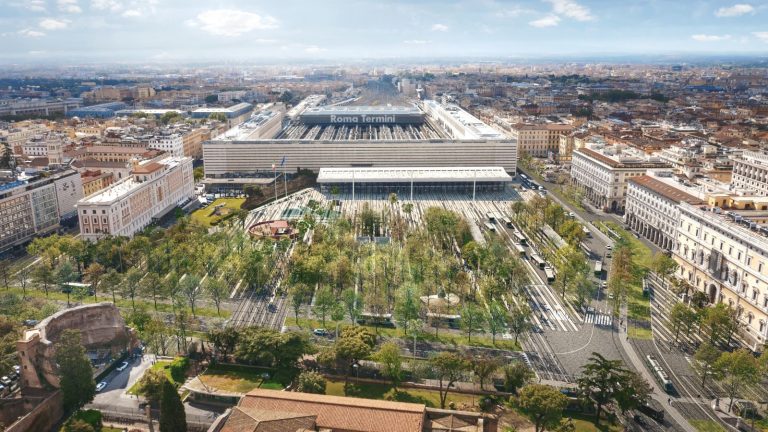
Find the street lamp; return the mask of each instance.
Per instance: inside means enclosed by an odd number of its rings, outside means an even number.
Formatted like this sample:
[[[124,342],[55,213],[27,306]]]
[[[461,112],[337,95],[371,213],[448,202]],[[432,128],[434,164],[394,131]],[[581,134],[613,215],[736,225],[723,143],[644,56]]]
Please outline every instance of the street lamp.
[[[356,373],[356,379],[359,380],[359,365],[360,364],[356,363],[352,365],[352,366]]]

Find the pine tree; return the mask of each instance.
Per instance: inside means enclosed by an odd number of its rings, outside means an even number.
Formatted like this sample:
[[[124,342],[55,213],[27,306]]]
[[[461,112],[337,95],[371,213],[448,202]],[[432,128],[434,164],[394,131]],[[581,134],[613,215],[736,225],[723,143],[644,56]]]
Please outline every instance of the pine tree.
[[[59,366],[60,388],[62,392],[64,409],[68,412],[72,412],[92,401],[95,395],[95,384],[92,374],[91,362],[86,355],[85,349],[82,344],[80,330],[67,329],[62,332],[56,347],[56,361]]]
[[[185,410],[178,393],[174,385],[166,381],[163,386],[162,394],[160,402],[160,418],[159,422],[160,428],[160,432],[186,432],[187,428]]]

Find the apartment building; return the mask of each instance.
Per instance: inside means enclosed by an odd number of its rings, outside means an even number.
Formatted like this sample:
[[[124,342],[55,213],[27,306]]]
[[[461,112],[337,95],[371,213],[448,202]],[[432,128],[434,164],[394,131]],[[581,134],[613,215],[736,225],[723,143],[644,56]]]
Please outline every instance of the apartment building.
[[[113,173],[109,172],[103,172],[99,170],[89,171],[87,170],[81,173],[81,176],[83,188],[83,196],[87,197],[101,190],[114,183],[115,177]]]
[[[149,139],[147,147],[151,149],[159,150],[167,153],[172,156],[179,157],[185,156],[184,147],[184,140],[180,134],[173,133],[169,134],[163,134],[155,136]]]
[[[758,194],[764,196],[768,196],[768,154],[760,152],[748,151],[744,151],[741,156],[733,158],[732,186],[737,189],[742,189],[753,190]]]
[[[665,250],[672,250],[676,247],[677,229],[680,218],[679,203],[684,202],[694,205],[704,204],[704,200],[694,191],[680,184],[669,171],[655,172],[651,171],[646,175],[629,178],[626,196],[625,215],[625,220],[631,229]]]
[[[588,141],[595,142],[601,139],[598,137],[593,137],[590,133],[581,131],[576,131],[574,132],[559,134],[559,144],[557,154],[557,159],[559,163],[564,164],[570,163],[572,159],[572,154],[574,150],[584,147]]]
[[[565,124],[529,124],[519,123],[511,126],[510,131],[511,138],[517,139],[519,153],[535,157],[546,157],[558,153],[560,146],[560,136],[571,132],[574,126]]]
[[[123,236],[130,237],[194,196],[194,188],[192,159],[188,157],[170,157],[156,161],[146,161],[135,166],[129,177],[111,185],[102,191],[80,200],[77,204],[81,234],[85,240],[94,241],[107,236]]]
[[[19,156],[23,155],[23,145],[35,136],[42,134],[48,131],[48,127],[41,123],[23,122],[25,123],[17,123],[13,128],[5,130],[0,130],[0,143],[5,143],[11,148],[14,155]]]
[[[609,146],[593,144],[587,144],[587,146],[574,151],[571,166],[571,175],[573,183],[585,190],[585,197],[594,205],[604,210],[620,213],[624,212],[627,187],[627,181],[632,178],[644,175],[648,169],[667,169],[671,167],[656,157],[650,157],[639,151],[621,145]]]
[[[182,132],[183,150],[183,156],[191,157],[194,159],[198,159],[202,158],[202,143],[210,139],[211,139],[211,129],[204,127],[200,127],[198,128],[194,128],[190,130]]]
[[[34,236],[52,231],[58,228],[61,220],[75,216],[75,204],[83,195],[82,183],[79,174],[73,170],[65,170],[46,177],[8,177],[0,181],[0,252],[31,240]]]
[[[768,223],[768,212],[761,210],[742,211],[738,210],[724,212],[716,208],[681,203],[677,240],[677,248],[673,250],[673,256],[679,264],[678,277],[685,279],[697,290],[705,293],[711,303],[724,303],[736,309],[742,326],[740,333],[752,350],[761,351],[768,338],[768,236],[768,229],[763,224]]]

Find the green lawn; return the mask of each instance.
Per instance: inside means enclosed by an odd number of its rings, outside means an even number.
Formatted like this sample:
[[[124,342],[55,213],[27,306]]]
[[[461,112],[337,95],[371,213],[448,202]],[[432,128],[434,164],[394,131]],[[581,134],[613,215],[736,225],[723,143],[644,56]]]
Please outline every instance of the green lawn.
[[[448,332],[445,328],[440,328],[436,338],[434,328],[425,327],[426,331],[416,338],[418,340],[436,342],[440,342],[444,344],[456,346],[466,346],[468,345],[482,347],[512,350],[520,350],[519,345],[515,345],[513,341],[501,339],[501,335],[497,335],[495,345],[489,334],[477,335],[473,334],[471,340],[471,345],[468,341],[466,336],[462,334]],[[412,343],[414,338],[410,335],[406,336],[403,330],[399,328],[378,328],[378,335],[393,338],[407,339]],[[306,331],[310,332],[313,328],[323,328],[321,320],[313,320],[299,317],[299,326]],[[335,323],[329,320],[326,320],[325,328],[331,333],[335,333]],[[287,325],[295,325],[295,319],[290,315],[286,320]],[[377,329],[371,326],[367,326],[372,334],[376,334]],[[343,323],[342,326],[350,324]]]
[[[385,384],[359,383],[350,384],[348,394],[344,394],[344,381],[328,381],[326,387],[326,394],[329,395],[359,397],[368,399],[387,400],[416,403],[422,403],[429,407],[440,407],[439,392],[430,390],[406,388],[395,392],[391,385]],[[463,405],[470,406],[477,403],[478,397],[476,396],[454,393],[449,393],[447,397],[446,408],[450,402],[456,403],[457,408]]]
[[[573,419],[573,423],[577,432],[618,432],[623,430],[623,427],[615,422],[610,422],[605,418],[601,418],[600,425],[595,425],[593,415],[567,413],[565,417],[569,417]]]
[[[640,339],[649,340],[653,339],[653,335],[651,330],[642,327],[632,326],[630,325],[628,332],[628,337],[635,339]]]
[[[727,432],[724,428],[715,422],[710,420],[690,420],[691,425],[696,428],[700,432]]]
[[[164,360],[159,360],[153,365],[148,369],[155,370],[164,370],[166,377],[170,383],[174,383],[174,382],[170,374],[170,370],[168,367],[171,362]],[[140,378],[128,389],[127,393],[132,395],[136,395],[138,391],[139,386]]]
[[[627,298],[628,318],[640,321],[650,321],[650,299],[642,294],[642,273],[651,267],[652,259],[652,252],[647,246],[613,221],[603,221],[597,223],[598,228],[610,236],[615,238],[611,232],[620,236],[630,247],[633,253],[633,260],[638,271],[635,276],[633,283],[630,285]],[[638,335],[642,334],[642,329],[638,329]]]
[[[241,370],[236,371],[228,370],[219,370],[210,368],[202,375],[198,376],[201,382],[208,386],[224,391],[246,393],[258,387],[262,384],[261,372]]]
[[[191,214],[191,219],[205,226],[210,226],[214,223],[234,210],[240,209],[245,200],[244,198],[218,198],[206,207],[197,210]],[[219,210],[219,214],[216,214],[216,205],[224,204],[224,208]]]

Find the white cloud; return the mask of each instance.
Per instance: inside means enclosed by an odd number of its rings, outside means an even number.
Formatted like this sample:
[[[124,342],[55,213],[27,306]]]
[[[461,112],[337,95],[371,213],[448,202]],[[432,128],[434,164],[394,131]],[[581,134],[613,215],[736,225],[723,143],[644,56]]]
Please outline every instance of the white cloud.
[[[551,15],[532,21],[528,22],[531,26],[539,28],[553,27],[558,25],[560,21],[559,17],[555,15]]]
[[[239,10],[225,9],[218,9],[205,11],[197,15],[196,19],[186,21],[187,25],[200,28],[202,30],[213,35],[233,37],[256,30],[274,29],[278,27],[278,21],[274,18],[270,16],[264,16],[249,12]]]
[[[728,7],[722,7],[718,9],[714,14],[718,17],[734,17],[741,16],[747,14],[755,14],[755,8],[750,4],[743,3],[745,4],[736,4],[732,6]]]
[[[695,34],[690,37],[694,40],[700,42],[718,42],[727,40],[731,39],[731,35],[719,35],[699,34]]]
[[[413,39],[409,40],[404,40],[403,42],[404,44],[415,45],[419,45],[430,44],[431,42],[430,40],[416,39]]]
[[[594,19],[590,12],[589,8],[579,4],[575,1],[571,0],[544,0],[553,5],[553,13],[580,21],[589,21]]]
[[[763,42],[764,42],[768,43],[768,31],[765,31],[761,32],[752,32],[753,37],[754,36]]]
[[[18,32],[21,36],[32,38],[36,38],[41,37],[47,35],[43,32],[27,28],[29,29],[23,29]]]
[[[58,19],[47,18],[40,21],[39,24],[40,27],[46,30],[57,30],[66,29],[69,24],[69,20],[62,19]]]
[[[305,52],[311,54],[315,54],[327,51],[327,49],[318,46],[312,45],[313,46],[309,46],[304,49]]]
[[[499,18],[515,18],[520,16],[524,14],[530,13],[533,11],[517,5],[513,5],[497,11],[493,14]]]
[[[129,9],[120,14],[124,17],[140,17],[143,15],[141,11],[137,9]]]
[[[82,11],[81,7],[78,4],[78,0],[57,0],[58,9],[63,12],[68,13],[81,13]]]
[[[449,30],[449,28],[447,25],[439,23],[438,23],[431,25],[431,30],[434,31],[436,31],[445,32]]]
[[[123,6],[119,1],[115,0],[91,0],[91,8],[98,10],[108,10],[113,12],[117,12],[121,10]]]
[[[25,6],[28,10],[36,12],[44,12],[46,11],[46,7],[45,0],[28,0],[25,2]]]
[[[34,56],[39,55],[43,55],[47,54],[47,51],[43,50],[32,50],[27,52],[29,53],[27,54]]]

